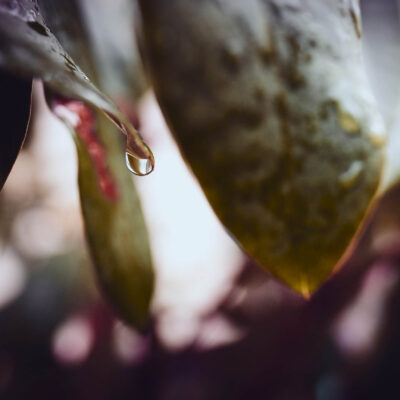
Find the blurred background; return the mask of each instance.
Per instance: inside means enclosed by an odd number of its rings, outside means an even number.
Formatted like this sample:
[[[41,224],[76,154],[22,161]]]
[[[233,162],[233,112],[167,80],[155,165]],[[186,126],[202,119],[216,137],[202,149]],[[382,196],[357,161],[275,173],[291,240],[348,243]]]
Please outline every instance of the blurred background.
[[[76,178],[77,171],[75,148],[69,132],[50,112],[44,102],[40,82],[35,82],[33,119],[26,143],[0,196],[0,399],[158,399],[162,400],[201,399],[343,400],[400,398],[397,373],[400,360],[400,224],[400,190],[394,190],[384,199],[355,255],[310,300],[305,300],[271,277],[243,254],[216,219],[201,190],[180,156],[151,91],[144,93],[135,109],[142,135],[155,153],[157,170],[147,178],[135,178],[148,225],[156,274],[156,289],[152,307],[152,320],[148,333],[140,334],[120,322],[99,292],[85,243]],[[397,130],[400,87],[400,28],[397,2],[388,0],[363,0],[365,53],[372,84],[390,129]]]

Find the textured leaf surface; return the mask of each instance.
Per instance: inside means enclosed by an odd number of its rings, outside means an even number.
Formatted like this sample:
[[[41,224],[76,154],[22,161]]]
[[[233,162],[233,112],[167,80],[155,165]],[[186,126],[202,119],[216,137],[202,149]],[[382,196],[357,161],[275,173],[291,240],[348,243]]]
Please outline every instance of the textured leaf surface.
[[[0,87],[1,91],[0,98],[0,112],[1,122],[0,145],[0,191],[6,180],[24,141],[25,136],[30,115],[30,110],[32,83],[30,81],[19,78],[0,69]]]
[[[306,296],[321,284],[338,264],[365,217],[380,181],[385,130],[368,85],[361,57],[361,27],[357,2],[349,0],[298,1],[294,0],[205,1],[189,0],[141,0],[140,4],[144,22],[144,30],[152,78],[160,104],[185,156],[219,217],[248,253],[267,269]]]

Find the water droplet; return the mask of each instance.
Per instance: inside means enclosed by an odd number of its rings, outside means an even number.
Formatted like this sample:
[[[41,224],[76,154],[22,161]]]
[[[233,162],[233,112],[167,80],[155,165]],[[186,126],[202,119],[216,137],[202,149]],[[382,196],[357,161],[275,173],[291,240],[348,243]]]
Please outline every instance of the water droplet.
[[[154,160],[151,156],[151,158],[139,158],[133,155],[126,151],[125,156],[127,168],[136,175],[141,176],[145,176],[151,173],[154,169]]]
[[[126,152],[125,156],[127,168],[136,175],[143,176],[150,174],[154,169],[154,157],[150,149],[143,141],[139,134],[130,122],[117,116],[111,112],[105,111],[106,114],[111,121],[126,135],[127,141]]]

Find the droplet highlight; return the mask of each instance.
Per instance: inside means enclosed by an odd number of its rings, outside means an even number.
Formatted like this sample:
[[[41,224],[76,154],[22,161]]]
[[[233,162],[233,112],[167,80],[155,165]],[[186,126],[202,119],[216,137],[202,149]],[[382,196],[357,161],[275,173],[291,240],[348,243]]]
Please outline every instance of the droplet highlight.
[[[361,160],[357,160],[353,162],[352,163],[347,171],[340,175],[339,180],[340,183],[342,187],[346,189],[350,188],[356,184],[360,178],[363,172],[364,168],[364,164]]]

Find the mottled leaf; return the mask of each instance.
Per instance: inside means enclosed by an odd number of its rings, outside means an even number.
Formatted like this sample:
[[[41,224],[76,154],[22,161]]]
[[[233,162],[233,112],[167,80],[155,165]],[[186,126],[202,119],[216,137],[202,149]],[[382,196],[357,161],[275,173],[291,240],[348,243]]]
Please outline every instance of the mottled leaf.
[[[304,295],[309,295],[340,265],[354,244],[353,240],[370,208],[381,178],[383,148],[386,136],[383,121],[378,112],[367,79],[361,55],[361,25],[357,0],[250,0],[245,2],[226,0],[207,1],[187,0],[141,0],[146,49],[149,59],[151,76],[159,102],[185,156],[202,186],[217,215],[249,254],[270,272]]]
[[[22,79],[0,69],[0,118],[1,122],[0,145],[0,190],[1,190],[9,174],[23,143],[25,136],[30,116],[30,109],[32,85],[31,81]]]

